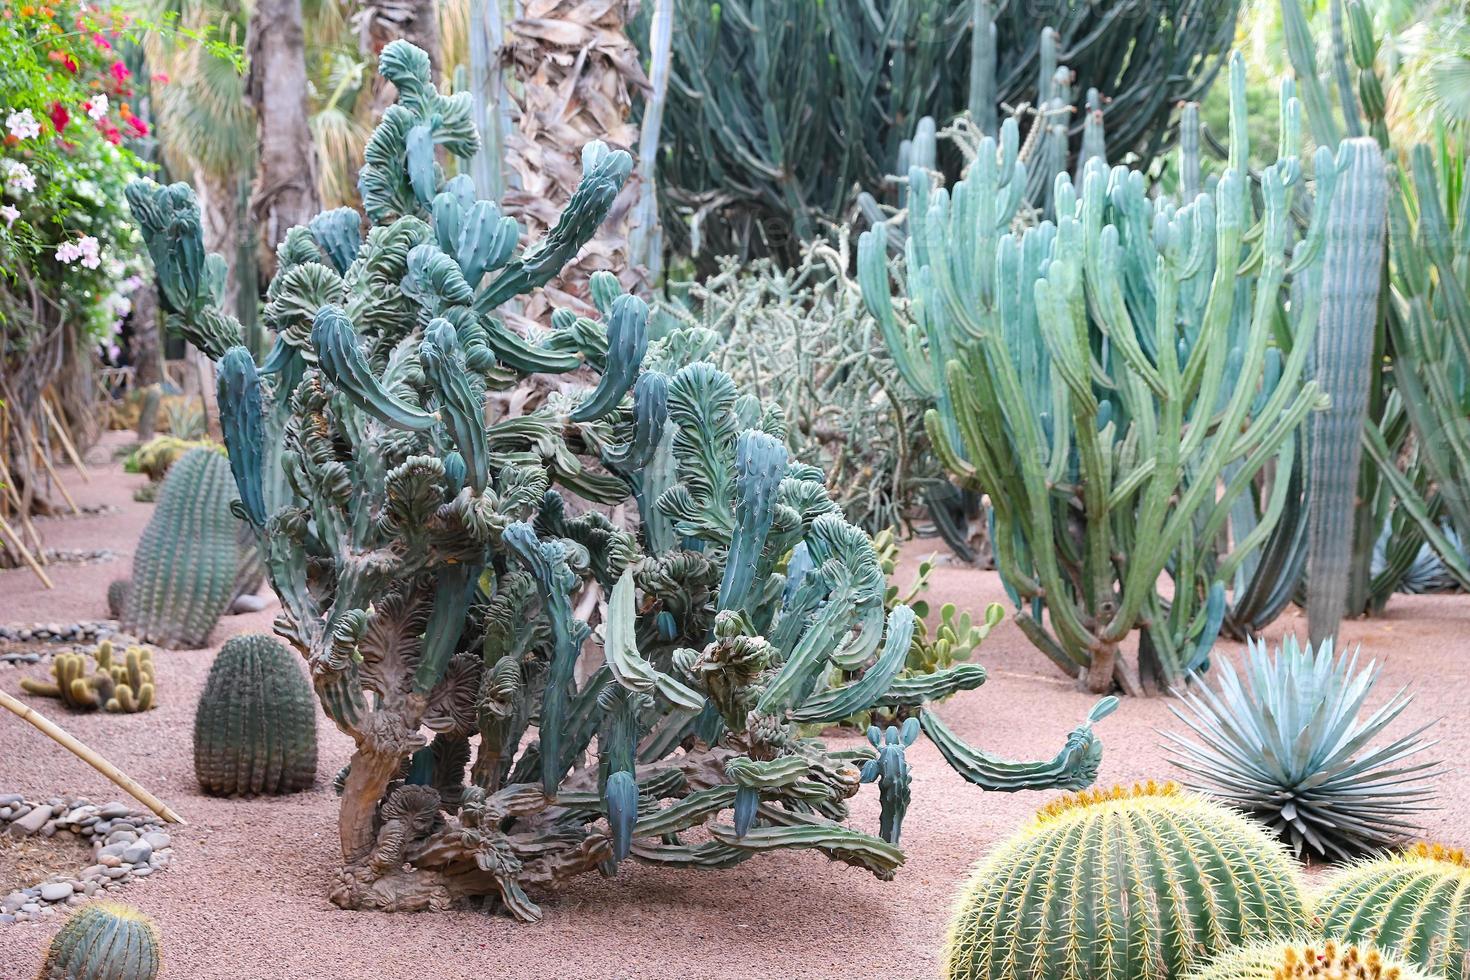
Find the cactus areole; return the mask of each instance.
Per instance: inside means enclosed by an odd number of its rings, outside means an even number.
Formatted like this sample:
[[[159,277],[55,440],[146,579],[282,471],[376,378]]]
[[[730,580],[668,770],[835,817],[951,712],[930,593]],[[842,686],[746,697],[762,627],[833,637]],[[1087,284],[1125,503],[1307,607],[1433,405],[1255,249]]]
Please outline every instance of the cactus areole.
[[[598,320],[557,310],[544,334],[525,338],[494,315],[501,303],[546,285],[597,229],[632,165],[627,154],[594,142],[583,150],[583,181],[545,239],[523,245],[517,227],[464,176],[445,178],[439,153],[466,160],[478,146],[467,95],[444,96],[431,85],[425,54],[400,40],[383,49],[380,68],[399,93],[367,144],[359,185],[369,228],[353,210],[333,210],[286,234],[264,313],[275,347],[260,366],[239,346],[240,327],[217,306],[220,260],[203,255],[196,203],[186,186],[133,185],[128,194],[156,262],[171,323],[219,361],[221,414],[242,517],[257,529],[271,582],[283,605],[275,630],[305,656],[323,710],[358,746],[338,779],[343,864],[330,895],[343,908],[441,910],[462,896],[487,896],[524,921],[541,916],[531,896],[586,870],[613,874],[622,860],[701,869],[726,868],[769,850],[806,847],[888,879],[905,858],[897,846],[911,781],[905,754],[916,725],[834,752],[806,731],[878,705],[944,734],[945,757],[963,776],[989,790],[1086,786],[1094,778],[1102,749],[1086,720],[1051,760],[1008,764],[964,745],[921,710],[932,698],[982,684],[985,672],[970,663],[922,677],[897,678],[914,620],[906,607],[884,617],[884,578],[871,542],[829,500],[821,471],[786,458],[781,413],[764,408],[704,359],[718,339],[699,327],[650,338],[647,305],[601,273],[591,282]],[[599,379],[581,391],[555,392],[528,415],[492,412],[486,398],[533,373],[561,373],[586,365]],[[876,782],[883,809],[875,834],[847,826],[848,802],[865,781]],[[630,531],[582,504],[628,501],[640,519]]]

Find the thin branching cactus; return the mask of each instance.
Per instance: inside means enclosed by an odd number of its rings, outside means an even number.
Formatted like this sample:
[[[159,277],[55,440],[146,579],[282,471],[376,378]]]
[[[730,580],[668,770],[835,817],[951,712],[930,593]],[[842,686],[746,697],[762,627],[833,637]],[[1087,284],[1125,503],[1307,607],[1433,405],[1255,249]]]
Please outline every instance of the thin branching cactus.
[[[462,896],[489,896],[521,920],[541,916],[532,894],[593,869],[613,874],[622,860],[699,869],[728,867],[770,850],[808,847],[887,879],[904,860],[897,844],[911,793],[906,748],[925,731],[964,778],[993,790],[1082,786],[1094,779],[1102,750],[1091,725],[1115,704],[1105,698],[1051,760],[1013,764],[964,746],[924,704],[985,680],[977,664],[902,678],[915,618],[905,605],[884,613],[884,577],[871,540],[830,501],[820,469],[790,459],[781,411],[745,394],[707,359],[718,337],[696,326],[650,340],[648,307],[601,273],[589,283],[598,319],[557,310],[547,333],[523,338],[495,315],[501,304],[546,285],[597,229],[631,167],[630,157],[593,142],[583,152],[583,180],[551,232],[527,247],[494,202],[476,199],[468,177],[445,175],[438,154],[467,160],[478,147],[466,95],[443,96],[431,84],[424,52],[398,41],[384,48],[379,68],[400,94],[369,141],[360,184],[369,230],[355,211],[331,211],[287,233],[269,295],[275,350],[258,369],[210,290],[217,262],[203,255],[196,207],[186,187],[138,187],[132,196],[159,268],[171,317],[191,340],[219,359],[221,415],[243,516],[259,529],[271,581],[284,606],[275,630],[305,656],[323,709],[358,747],[339,777],[342,863],[330,896],[344,908],[443,909]],[[563,374],[587,366],[594,387],[555,393],[530,415],[488,417],[487,396],[535,373]],[[870,734],[870,746],[834,752],[806,732],[877,707],[918,722]],[[874,833],[848,826],[848,798],[875,781],[882,811]],[[268,435],[277,416],[288,500],[271,503]],[[577,501],[616,504],[632,498],[640,522],[630,531]],[[606,604],[597,635],[579,611]]]

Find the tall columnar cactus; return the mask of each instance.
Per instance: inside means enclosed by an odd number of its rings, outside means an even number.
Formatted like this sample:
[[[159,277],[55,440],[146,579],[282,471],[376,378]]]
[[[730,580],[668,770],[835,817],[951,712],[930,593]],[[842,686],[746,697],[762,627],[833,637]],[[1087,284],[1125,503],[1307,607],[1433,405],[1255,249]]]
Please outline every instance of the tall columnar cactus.
[[[1402,853],[1373,859],[1348,867],[1327,882],[1314,908],[1326,934],[1354,941],[1370,941],[1447,980],[1461,980],[1470,975],[1470,866],[1463,851],[1434,844],[1417,844]]]
[[[1167,784],[1080,793],[1051,804],[1024,830],[998,847],[977,869],[959,901],[944,950],[942,972],[946,980],[1088,978],[1092,980],[1159,980],[1179,976],[1236,945],[1305,934],[1311,923],[1296,869],[1282,847],[1237,813]]]
[[[216,795],[286,794],[309,788],[315,780],[317,757],[315,713],[312,689],[284,644],[263,634],[245,634],[228,639],[216,657],[197,705],[194,724],[194,765],[196,777],[204,791]]]
[[[111,902],[91,902],[75,911],[60,928],[52,941],[37,980],[154,980],[159,974],[161,963],[158,932],[152,921],[131,907]]]
[[[1386,956],[1370,945],[1340,944],[1332,939],[1322,942],[1301,940],[1281,943],[1257,944],[1226,953],[1203,969],[1189,974],[1184,980],[1324,980],[1437,980],[1395,956]]]
[[[1238,55],[1231,65],[1232,137],[1229,165],[1211,193],[1180,204],[1148,195],[1143,173],[1090,161],[1079,189],[1065,173],[1056,177],[1055,222],[1011,231],[1027,180],[1014,121],[1003,124],[999,141],[986,139],[963,182],[930,193],[922,173],[910,175],[910,231],[901,273],[887,263],[884,236],[869,231],[859,243],[861,289],[907,382],[934,399],[925,423],[942,463],[963,485],[989,494],[995,520],[993,552],[1025,633],[1063,670],[1102,693],[1117,685],[1131,693],[1174,682],[1205,663],[1226,611],[1226,585],[1273,528],[1296,456],[1293,432],[1323,400],[1316,382],[1302,380],[1322,298],[1323,243],[1336,175],[1351,168],[1353,152],[1318,150],[1315,220],[1299,234],[1290,210],[1305,195],[1301,161],[1285,156],[1261,174],[1259,217],[1246,171],[1244,67]],[[1218,555],[1235,503],[1273,460],[1275,504]],[[1283,97],[1283,133],[1292,138],[1299,112],[1288,91]],[[1138,664],[1126,661],[1119,644],[1139,629]],[[915,318],[912,327],[901,320],[895,293]],[[1289,277],[1298,301],[1284,304]],[[1173,588],[1158,589],[1166,571]]]
[[[174,465],[165,479],[153,517],[144,530],[135,552],[130,586],[120,623],[123,630],[162,647],[195,648],[205,646],[216,622],[233,600],[239,561],[238,522],[230,508],[237,495],[227,459],[210,449],[195,449]]]
[[[583,180],[550,233],[527,247],[493,202],[477,200],[467,177],[445,178],[438,154],[467,159],[477,148],[466,95],[444,96],[430,84],[427,57],[400,41],[384,48],[379,69],[399,94],[368,143],[360,185],[370,228],[352,211],[331,212],[287,233],[268,295],[276,348],[263,366],[221,339],[239,331],[217,309],[200,305],[209,262],[188,266],[192,241],[161,256],[178,327],[220,356],[220,404],[244,516],[259,531],[271,581],[283,605],[275,628],[306,658],[321,706],[357,748],[340,778],[342,867],[330,896],[344,908],[442,909],[463,895],[491,896],[522,920],[540,917],[530,892],[628,859],[672,867],[720,868],[781,847],[811,848],[888,879],[903,860],[897,841],[908,800],[904,736],[885,741],[875,778],[882,803],[877,835],[847,826],[848,807],[876,750],[832,751],[805,731],[879,705],[919,715],[932,697],[981,684],[985,672],[972,664],[895,681],[910,645],[900,607],[885,618],[883,577],[872,544],[830,501],[819,470],[786,458],[780,413],[746,396],[706,359],[717,337],[693,327],[650,340],[647,307],[603,274],[589,283],[599,319],[557,310],[547,333],[522,337],[495,315],[500,304],[545,285],[594,233],[628,172],[631,158],[595,142],[583,151]],[[952,744],[959,762],[998,790],[1090,784],[1102,749],[1086,722],[1051,761],[1016,765]],[[487,416],[487,395],[535,374],[585,367],[598,377],[592,389],[555,392],[530,414]],[[150,247],[195,226],[187,189],[133,191]],[[292,492],[275,503],[263,488],[274,476],[259,441],[272,412],[284,417],[279,462]],[[570,505],[562,490],[599,503],[633,502],[641,519],[636,533]],[[582,617],[604,599],[601,623]],[[587,645],[600,629],[600,657]]]
[[[1374,140],[1363,136],[1342,142],[1327,221],[1321,274],[1321,313],[1314,349],[1313,377],[1332,401],[1328,410],[1313,415],[1309,426],[1307,575],[1309,583],[1307,606],[1310,637],[1315,645],[1335,638],[1341,618],[1347,609],[1354,547],[1371,547],[1373,541],[1355,542],[1353,528],[1364,429],[1373,379],[1373,358],[1379,315],[1380,270],[1382,266],[1388,183],[1382,152]]]

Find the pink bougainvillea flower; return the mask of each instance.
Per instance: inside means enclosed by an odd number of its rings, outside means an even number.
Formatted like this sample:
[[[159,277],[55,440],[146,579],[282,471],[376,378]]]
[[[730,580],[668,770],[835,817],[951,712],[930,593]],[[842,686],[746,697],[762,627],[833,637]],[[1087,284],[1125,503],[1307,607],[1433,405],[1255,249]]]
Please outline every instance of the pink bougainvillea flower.
[[[127,120],[129,126],[138,137],[146,137],[149,133],[149,127],[143,120],[135,116],[129,116]]]
[[[115,61],[110,67],[110,71],[114,79],[120,83],[130,77],[131,73],[125,64],[121,61]]]
[[[72,74],[76,74],[79,70],[79,66],[77,62],[69,53],[58,50],[54,50],[49,53],[48,58],[52,61],[60,64]]]
[[[110,50],[112,46],[105,36],[99,33],[93,33],[92,40],[95,46],[102,50]]]
[[[56,257],[58,261],[64,264],[69,265],[77,261],[83,254],[81,248],[77,243],[68,241],[58,246],[56,253]]]
[[[91,119],[96,120],[101,120],[107,115],[109,107],[108,99],[105,94],[98,94],[88,101],[82,104]]]
[[[155,72],[150,77],[151,81],[158,84],[169,84],[170,78],[168,74],[164,72]]]
[[[0,207],[0,216],[6,221],[7,227],[12,225],[19,217],[20,213],[18,209],[11,205],[7,204]]]
[[[70,112],[59,102],[53,102],[48,114],[51,121],[56,132],[61,133],[70,122]]]

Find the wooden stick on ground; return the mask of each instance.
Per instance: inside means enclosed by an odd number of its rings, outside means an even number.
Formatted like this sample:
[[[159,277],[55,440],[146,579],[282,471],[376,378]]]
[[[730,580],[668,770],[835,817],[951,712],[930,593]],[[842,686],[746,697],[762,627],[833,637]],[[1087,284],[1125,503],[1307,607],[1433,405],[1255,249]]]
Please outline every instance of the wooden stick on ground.
[[[80,516],[82,512],[58,475],[49,457],[44,451],[31,429],[22,423],[20,427],[21,433],[28,441],[34,454],[40,461],[52,481],[75,515]]]
[[[167,822],[182,825],[188,824],[171,809],[130,777],[123,773],[92,749],[72,736],[59,726],[6,692],[0,689],[0,705],[34,726],[96,769]]]
[[[54,585],[24,542],[11,525],[0,517],[0,531],[4,532],[23,559],[40,579],[47,589],[54,589]]]
[[[43,395],[41,400],[43,409],[52,428],[62,443],[65,450],[74,467],[82,477],[84,482],[91,483],[91,477],[84,463],[68,430],[58,414],[54,411],[52,403]]]

